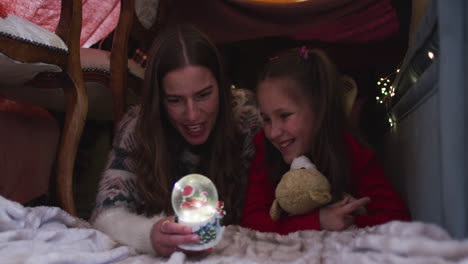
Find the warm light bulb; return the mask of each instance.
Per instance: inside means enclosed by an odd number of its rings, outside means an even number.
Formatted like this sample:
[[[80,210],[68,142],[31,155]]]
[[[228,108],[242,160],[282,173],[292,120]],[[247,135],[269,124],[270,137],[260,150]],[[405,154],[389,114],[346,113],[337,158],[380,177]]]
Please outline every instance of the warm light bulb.
[[[428,53],[428,57],[432,60],[434,57],[434,53],[430,51]]]
[[[215,214],[216,210],[211,206],[205,206],[201,207],[201,206],[194,210],[186,210],[181,212],[180,218],[189,223],[197,223],[202,222],[210,218]]]

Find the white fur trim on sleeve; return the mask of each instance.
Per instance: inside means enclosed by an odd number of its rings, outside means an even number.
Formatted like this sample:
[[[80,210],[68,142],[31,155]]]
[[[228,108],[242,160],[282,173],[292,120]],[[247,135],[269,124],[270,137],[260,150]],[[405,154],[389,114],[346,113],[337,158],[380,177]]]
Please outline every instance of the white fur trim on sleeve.
[[[155,223],[166,216],[162,214],[149,218],[144,216],[129,212],[123,208],[110,208],[112,209],[107,209],[97,216],[92,224],[95,228],[105,233],[115,240],[120,243],[134,248],[141,253],[145,253],[156,254],[152,246],[150,239],[150,232],[153,225]]]

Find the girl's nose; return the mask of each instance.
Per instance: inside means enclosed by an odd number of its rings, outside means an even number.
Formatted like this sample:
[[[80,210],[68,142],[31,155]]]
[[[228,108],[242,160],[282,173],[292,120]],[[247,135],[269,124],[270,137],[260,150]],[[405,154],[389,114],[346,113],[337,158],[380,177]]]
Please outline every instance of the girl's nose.
[[[271,138],[274,139],[280,136],[282,132],[282,128],[281,127],[278,123],[274,122],[272,122],[271,127]]]

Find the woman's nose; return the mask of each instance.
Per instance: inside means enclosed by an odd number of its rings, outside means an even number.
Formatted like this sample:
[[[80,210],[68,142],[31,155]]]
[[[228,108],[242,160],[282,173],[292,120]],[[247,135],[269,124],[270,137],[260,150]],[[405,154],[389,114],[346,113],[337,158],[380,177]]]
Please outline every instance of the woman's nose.
[[[199,110],[197,104],[192,101],[193,100],[188,100],[186,104],[186,116],[189,121],[194,121],[197,119]]]

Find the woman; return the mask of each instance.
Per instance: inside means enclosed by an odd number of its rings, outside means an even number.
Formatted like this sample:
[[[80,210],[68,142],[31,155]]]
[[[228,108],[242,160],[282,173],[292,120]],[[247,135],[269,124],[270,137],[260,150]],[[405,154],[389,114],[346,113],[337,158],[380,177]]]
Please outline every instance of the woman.
[[[189,227],[175,223],[170,199],[173,184],[182,177],[190,173],[200,173],[210,178],[218,188],[219,200],[223,201],[227,214],[223,219],[225,224],[236,224],[239,220],[245,194],[248,170],[254,152],[252,138],[259,126],[260,121],[253,96],[245,91],[237,91],[233,94],[224,81],[220,59],[216,48],[205,35],[190,25],[179,25],[168,28],[156,38],[150,50],[142,95],[143,100],[141,104],[130,108],[121,122],[119,131],[115,137],[113,146],[106,169],[100,182],[96,206],[91,219],[93,225],[123,244],[129,245],[142,252],[156,253],[165,257],[179,249],[177,245],[199,242],[199,235],[192,235]]]

